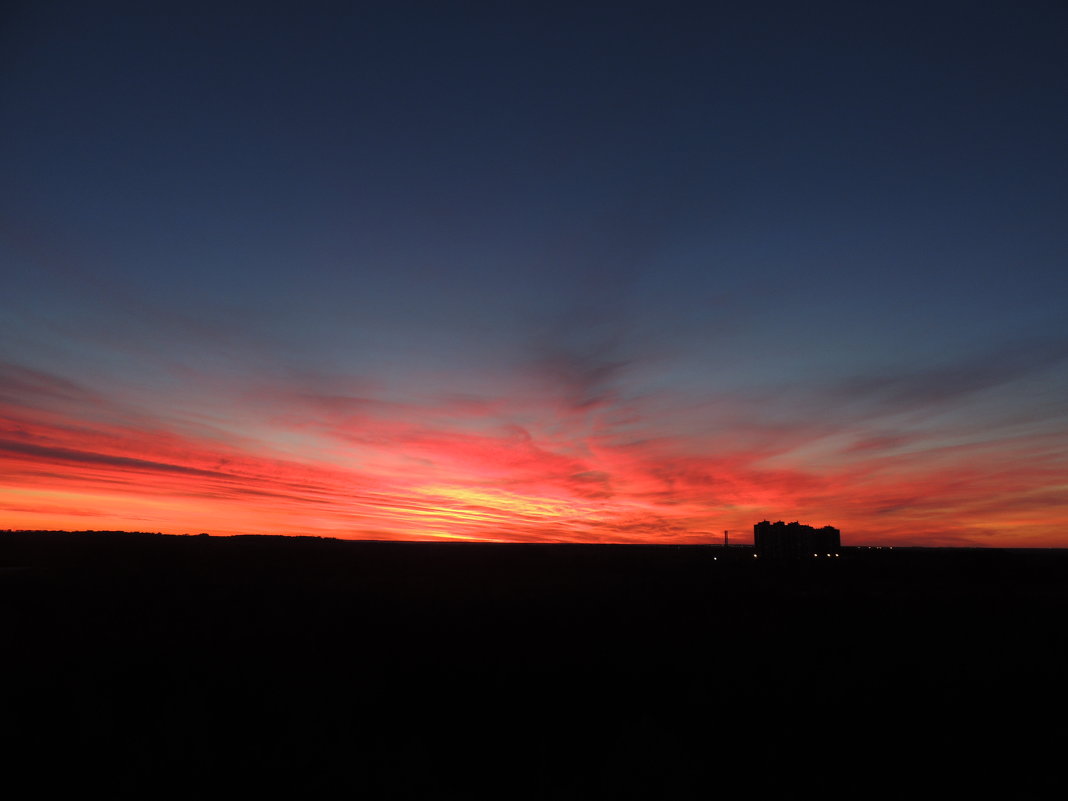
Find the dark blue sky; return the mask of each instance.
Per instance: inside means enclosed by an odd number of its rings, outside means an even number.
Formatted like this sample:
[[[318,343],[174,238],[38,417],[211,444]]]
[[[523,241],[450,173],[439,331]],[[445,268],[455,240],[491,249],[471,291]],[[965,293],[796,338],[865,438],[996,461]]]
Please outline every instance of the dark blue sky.
[[[271,3],[19,3],[5,13],[0,47],[0,259],[5,299],[0,328],[0,362],[116,397],[152,425],[187,430],[193,417],[252,442],[278,444],[277,414],[240,413],[241,404],[279,389],[431,405],[444,397],[561,397],[572,406],[641,404],[642,437],[696,442],[705,452],[754,430],[784,433],[782,460],[815,472],[835,436],[938,436],[940,444],[980,435],[1065,437],[1068,269],[1068,7],[1058,2],[627,4]],[[556,425],[506,405],[493,425]],[[784,432],[806,430],[804,449]],[[18,394],[19,409],[41,402]]]

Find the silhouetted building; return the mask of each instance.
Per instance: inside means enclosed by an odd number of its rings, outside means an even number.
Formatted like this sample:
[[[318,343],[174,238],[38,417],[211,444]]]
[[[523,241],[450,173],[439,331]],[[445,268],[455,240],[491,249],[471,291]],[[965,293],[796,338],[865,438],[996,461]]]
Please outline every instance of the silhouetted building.
[[[840,530],[830,526],[817,529],[797,522],[785,523],[781,521],[773,523],[766,520],[754,525],[754,544],[756,553],[759,557],[786,559],[837,558],[840,552]]]

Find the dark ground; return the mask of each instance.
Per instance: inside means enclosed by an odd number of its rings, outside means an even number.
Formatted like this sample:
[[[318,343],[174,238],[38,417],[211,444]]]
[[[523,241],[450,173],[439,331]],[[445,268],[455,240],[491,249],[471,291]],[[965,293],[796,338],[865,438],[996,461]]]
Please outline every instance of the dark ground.
[[[754,560],[748,550],[705,547],[360,543],[304,538],[218,538],[120,534],[0,533],[1,733],[5,783],[29,774],[42,796],[50,787],[142,796],[227,794],[348,795],[375,798],[633,798],[638,799],[848,797],[945,798],[978,791],[1016,798],[1063,798],[1068,606],[1068,551],[844,550],[840,560],[787,564]]]

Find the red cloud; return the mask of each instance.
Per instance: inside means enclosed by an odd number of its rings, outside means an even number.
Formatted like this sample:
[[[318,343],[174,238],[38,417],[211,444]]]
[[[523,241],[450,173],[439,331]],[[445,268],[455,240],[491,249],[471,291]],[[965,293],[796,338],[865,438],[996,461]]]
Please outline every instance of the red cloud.
[[[725,528],[744,540],[754,521],[767,517],[797,519],[842,527],[846,542],[874,541],[923,544],[1062,545],[1068,505],[1063,479],[1064,438],[1024,437],[946,444],[921,433],[894,434],[856,422],[840,430],[823,422],[762,424],[741,405],[719,404],[695,437],[679,434],[695,422],[664,424],[662,404],[583,393],[582,402],[548,393],[401,403],[343,394],[268,392],[213,424],[124,413],[123,407],[47,374],[8,372],[15,377],[0,409],[0,523],[13,528],[79,528],[91,517],[96,528],[233,533],[282,533],[403,539],[460,538],[518,541],[635,542],[716,542]]]

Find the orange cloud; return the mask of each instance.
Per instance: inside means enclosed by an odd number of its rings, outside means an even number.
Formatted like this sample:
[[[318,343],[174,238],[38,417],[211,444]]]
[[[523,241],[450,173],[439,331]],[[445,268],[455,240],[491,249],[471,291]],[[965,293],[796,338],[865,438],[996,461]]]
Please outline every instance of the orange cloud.
[[[21,373],[9,384],[0,407],[0,524],[12,528],[97,528],[180,532],[313,534],[356,538],[691,543],[718,541],[725,528],[744,541],[755,521],[768,517],[839,525],[846,543],[1063,545],[1068,511],[1064,435],[1018,435],[995,439],[886,429],[884,423],[853,419],[837,427],[818,420],[767,424],[740,404],[722,403],[702,427],[664,424],[657,400],[582,393],[580,399],[512,394],[490,399],[455,398],[403,404],[346,394],[267,393],[215,421],[192,415],[155,418],[43,373]],[[687,426],[701,432],[691,436],[664,432]]]

